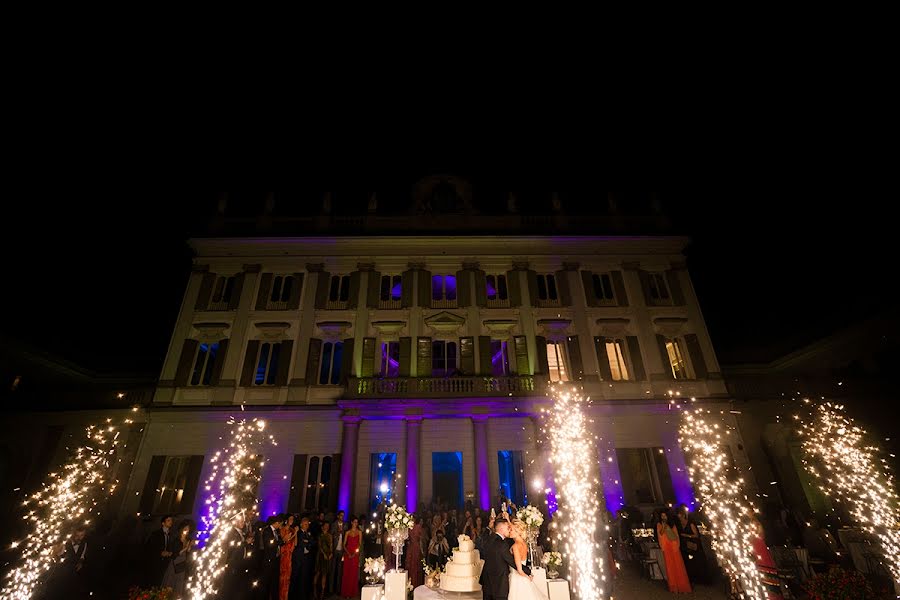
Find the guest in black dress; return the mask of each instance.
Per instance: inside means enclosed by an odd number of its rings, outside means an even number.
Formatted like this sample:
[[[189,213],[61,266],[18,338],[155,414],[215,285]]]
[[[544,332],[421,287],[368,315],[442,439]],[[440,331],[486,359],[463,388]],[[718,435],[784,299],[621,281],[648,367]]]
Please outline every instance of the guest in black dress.
[[[680,550],[691,585],[708,582],[708,569],[706,557],[704,552],[699,530],[694,520],[688,512],[686,506],[681,506],[678,511],[675,521],[676,530],[680,538]]]

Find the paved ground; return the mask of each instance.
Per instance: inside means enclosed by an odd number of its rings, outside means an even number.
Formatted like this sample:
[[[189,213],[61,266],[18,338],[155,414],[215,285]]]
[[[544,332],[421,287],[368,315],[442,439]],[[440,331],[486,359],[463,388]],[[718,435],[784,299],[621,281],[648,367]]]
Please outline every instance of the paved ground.
[[[650,580],[640,577],[637,571],[623,564],[623,570],[618,573],[613,586],[613,600],[655,600],[659,599],[676,600],[726,600],[726,596],[721,587],[705,586],[696,586],[692,594],[676,594],[670,593],[663,580]]]

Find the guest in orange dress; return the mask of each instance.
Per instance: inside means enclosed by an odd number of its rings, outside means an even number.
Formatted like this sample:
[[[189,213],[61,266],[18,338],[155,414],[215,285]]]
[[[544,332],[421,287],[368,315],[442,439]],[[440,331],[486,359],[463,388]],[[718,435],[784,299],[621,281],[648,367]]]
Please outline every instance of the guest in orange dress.
[[[423,521],[421,517],[416,517],[414,526],[410,529],[408,546],[406,553],[406,570],[408,571],[410,582],[414,588],[424,584],[424,575],[422,566],[423,550]]]
[[[351,522],[350,530],[346,531],[344,543],[343,570],[341,590],[341,596],[347,598],[353,597],[359,594],[359,572],[360,568],[361,532],[359,529],[359,522],[357,518],[353,518]]]
[[[660,511],[657,526],[657,536],[660,547],[664,555],[669,591],[674,593],[683,592],[690,593],[692,590],[680,550],[679,536],[673,525],[669,521],[668,514],[664,511]]]
[[[281,550],[280,567],[279,590],[279,596],[280,600],[287,600],[290,587],[291,575],[292,554],[296,544],[296,529],[294,526],[294,515],[288,515],[287,519],[281,528],[280,533],[283,543]]]

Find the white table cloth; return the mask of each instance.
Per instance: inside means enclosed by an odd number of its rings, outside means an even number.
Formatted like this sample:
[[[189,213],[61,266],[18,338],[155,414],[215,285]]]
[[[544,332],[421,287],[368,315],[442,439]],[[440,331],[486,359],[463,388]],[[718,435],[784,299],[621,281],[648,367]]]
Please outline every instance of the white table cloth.
[[[481,591],[475,592],[441,592],[440,590],[428,588],[426,585],[416,587],[413,593],[414,600],[483,600],[483,594]]]
[[[384,586],[381,583],[376,585],[366,585],[362,587],[361,594],[361,600],[381,600]]]

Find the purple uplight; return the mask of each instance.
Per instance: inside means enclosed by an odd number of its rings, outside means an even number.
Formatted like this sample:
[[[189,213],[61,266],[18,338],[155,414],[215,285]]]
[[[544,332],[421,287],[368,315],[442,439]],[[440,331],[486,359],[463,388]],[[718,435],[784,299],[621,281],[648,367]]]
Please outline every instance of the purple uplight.
[[[351,514],[351,504],[353,487],[354,469],[356,462],[358,442],[359,426],[359,421],[349,420],[344,420],[342,447],[343,459],[341,463],[338,497],[338,511],[342,510],[347,514]]]
[[[491,493],[489,476],[487,434],[487,419],[473,419],[475,441],[476,457],[477,491],[480,507],[484,510],[489,510],[491,507]]]
[[[624,495],[618,463],[616,455],[614,451],[610,451],[607,457],[603,457],[602,452],[600,455],[600,466],[604,497],[607,509],[615,515],[624,505]]]
[[[407,445],[406,468],[406,503],[407,511],[414,514],[418,509],[418,464],[420,432],[421,421],[417,420],[407,420]]]
[[[670,473],[676,504],[685,504],[692,510],[696,506],[693,487],[691,482],[684,454],[679,443],[677,430],[665,432],[665,446],[666,458]]]

